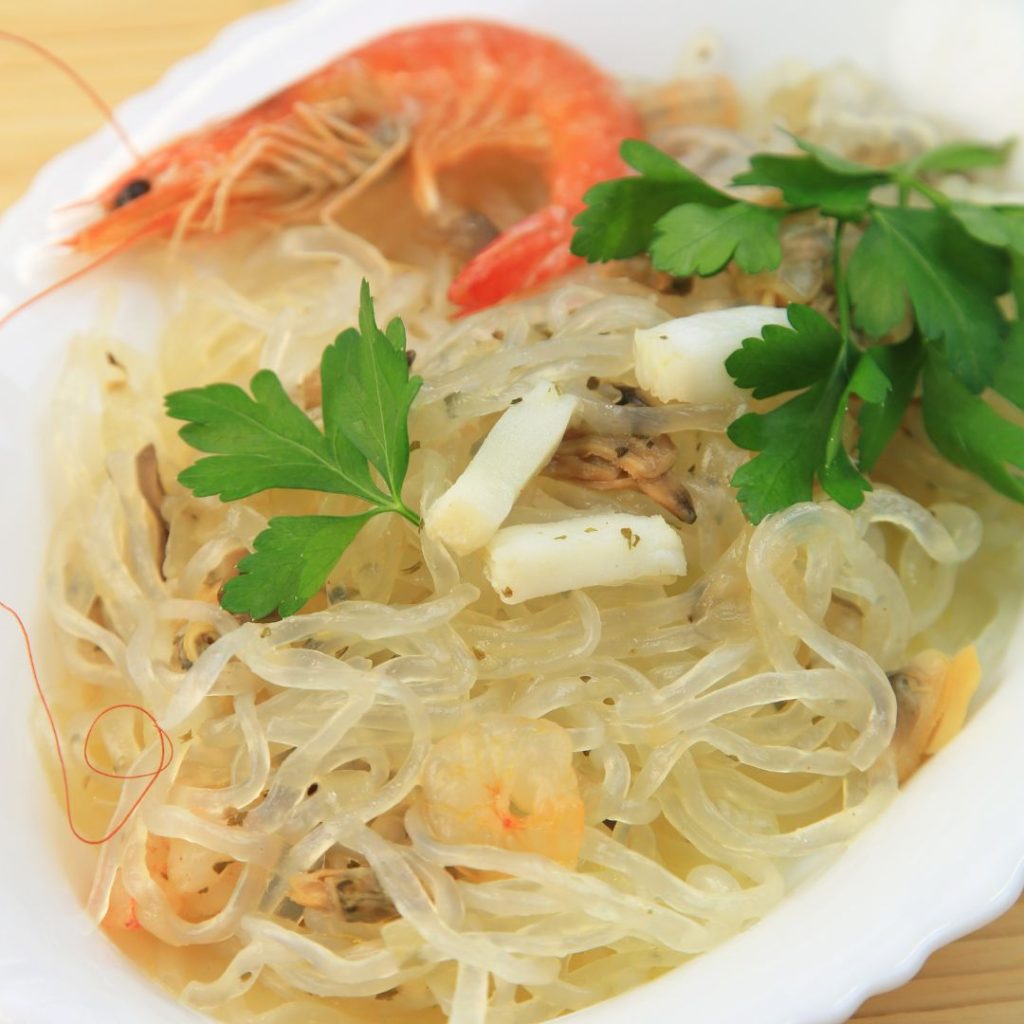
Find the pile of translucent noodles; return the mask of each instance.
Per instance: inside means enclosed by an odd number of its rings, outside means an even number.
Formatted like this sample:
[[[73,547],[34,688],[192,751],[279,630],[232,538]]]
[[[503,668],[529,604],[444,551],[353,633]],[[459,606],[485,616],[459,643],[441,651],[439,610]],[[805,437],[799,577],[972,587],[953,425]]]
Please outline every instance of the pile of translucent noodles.
[[[726,481],[743,456],[723,436],[732,408],[617,405],[615,384],[630,383],[633,329],[665,319],[662,296],[625,281],[593,277],[451,324],[441,316],[442,281],[388,265],[364,243],[331,228],[291,230],[236,271],[236,282],[197,277],[155,366],[101,334],[80,341],[62,389],[83,410],[61,443],[74,490],[52,543],[48,592],[69,672],[62,708],[70,734],[80,737],[99,706],[127,700],[150,708],[176,743],[175,758],[130,824],[101,851],[89,907],[98,919],[126,912],[165,945],[199,950],[196,960],[169,952],[159,974],[191,1003],[231,1020],[332,1021],[440,1007],[454,1021],[539,1021],[620,991],[710,948],[764,914],[813,858],[836,850],[891,800],[896,784],[888,748],[897,709],[888,676],[920,647],[999,638],[999,600],[1013,585],[1006,567],[1015,542],[999,501],[936,461],[910,436],[899,445],[889,471],[904,476],[906,491],[928,493],[930,508],[883,485],[853,514],[828,503],[800,505],[753,528],[744,523]],[[457,561],[398,516],[374,519],[342,560],[317,608],[276,623],[239,622],[215,604],[226,558],[249,545],[271,511],[337,510],[346,499],[290,493],[230,504],[194,498],[173,481],[192,457],[161,413],[160,395],[184,384],[246,378],[259,365],[274,367],[296,391],[334,331],[355,320],[358,281],[369,277],[383,318],[403,315],[425,384],[411,421],[414,451],[406,500],[425,508],[459,472],[499,411],[543,378],[578,396],[586,425],[603,432],[671,435],[698,517],[681,529],[691,571],[675,584],[601,588],[503,606],[471,557]],[[440,843],[427,824],[417,781],[432,744],[467,723],[507,715],[552,721],[568,733],[585,808],[585,837],[575,871],[537,853]],[[653,511],[642,495],[598,492],[541,476],[522,497],[510,521],[545,521],[589,509]],[[394,909],[384,916],[299,907],[289,896],[295,876],[332,868],[354,871],[367,902]],[[153,769],[160,749],[132,715],[106,717],[95,740],[118,771]],[[154,554],[153,518],[137,484],[135,454],[152,443],[167,494],[161,507],[170,529],[162,568]],[[129,806],[142,781],[117,787],[93,779],[90,791],[98,820]],[[545,764],[517,765],[512,750],[507,770],[546,773]],[[100,383],[102,417],[90,411]]]
[[[727,481],[745,457],[723,435],[735,408],[615,404],[632,378],[632,332],[679,314],[752,299],[743,289],[820,290],[815,227],[795,228],[777,281],[720,277],[679,296],[589,270],[546,293],[452,322],[442,299],[448,274],[392,265],[367,243],[332,227],[296,228],[236,259],[225,274],[198,270],[184,282],[156,361],[98,330],[78,339],[60,387],[59,458],[67,487],[51,548],[47,594],[68,675],[55,703],[75,755],[98,709],[121,702],[145,705],[175,742],[175,759],[127,826],[99,852],[89,908],[119,942],[189,1003],[231,1021],[297,1024],[378,1019],[527,1024],[590,1004],[649,979],[714,946],[764,915],[797,879],[827,861],[893,798],[897,784],[889,747],[897,711],[890,675],[921,649],[977,643],[984,663],[994,665],[1014,612],[1021,562],[1018,523],[1006,503],[931,454],[911,416],[862,508],[850,513],[828,502],[799,505],[753,528],[744,521]],[[407,503],[424,510],[459,473],[499,412],[544,379],[577,396],[586,427],[612,434],[669,434],[698,518],[680,526],[690,572],[670,585],[640,584],[567,593],[510,607],[498,599],[473,556],[457,560],[398,516],[379,516],[364,529],[310,609],[280,622],[241,622],[217,606],[219,584],[272,514],[348,511],[339,497],[281,492],[229,504],[192,497],[175,478],[194,458],[161,411],[164,392],[219,380],[245,384],[258,366],[274,368],[296,396],[332,336],[356,320],[359,281],[369,278],[381,321],[402,316],[425,384],[413,411]],[[435,743],[474,722],[509,723],[510,718],[551,722],[567,735],[586,822],[575,868],[537,852],[440,842],[430,814],[475,810],[425,807],[420,773]],[[596,491],[541,475],[521,497],[509,522],[539,522],[597,510],[660,512],[642,494]],[[91,755],[123,774],[152,772],[161,755],[156,737],[128,712],[101,720]],[[145,781],[71,780],[98,828],[130,806]],[[556,777],[533,747],[479,745],[479,770]],[[158,501],[166,538],[141,486],[137,456],[151,445],[164,494]],[[299,900],[296,881],[346,880],[317,902]]]

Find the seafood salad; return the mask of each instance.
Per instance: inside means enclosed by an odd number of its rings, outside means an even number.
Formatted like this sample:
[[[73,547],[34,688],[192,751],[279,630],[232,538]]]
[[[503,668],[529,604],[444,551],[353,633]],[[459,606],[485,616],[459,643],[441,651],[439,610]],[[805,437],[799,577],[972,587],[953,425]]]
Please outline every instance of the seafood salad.
[[[73,833],[97,849],[88,909],[112,941],[191,1007],[237,1024],[324,1024],[368,1020],[511,1024],[547,1021],[650,980],[731,938],[835,857],[963,727],[979,687],[993,685],[1024,582],[1024,331],[1019,320],[1024,211],[1002,197],[1006,147],[959,141],[942,125],[898,110],[877,85],[850,69],[784,74],[751,93],[700,60],[671,82],[619,82],[569,44],[508,25],[463,20],[412,26],[366,42],[259,104],[144,155],[95,199],[92,219],[64,242],[82,260],[121,259],[150,274],[169,311],[159,350],[147,355],[100,325],[75,338],[58,388],[65,487],[46,565],[47,598],[65,674],[47,686]]]

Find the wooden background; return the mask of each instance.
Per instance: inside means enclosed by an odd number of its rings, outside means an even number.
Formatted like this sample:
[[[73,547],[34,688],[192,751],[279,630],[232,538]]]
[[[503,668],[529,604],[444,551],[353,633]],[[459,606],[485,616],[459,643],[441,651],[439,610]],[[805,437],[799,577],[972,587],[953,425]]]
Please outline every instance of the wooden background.
[[[81,72],[112,105],[155,82],[177,59],[206,45],[218,30],[241,15],[273,5],[271,0],[23,0],[0,0],[0,29],[27,36],[51,49]],[[899,990],[870,999],[854,1019],[858,1024],[1024,1024],[1024,903],[1020,903],[1002,919],[934,955],[917,978]],[[24,192],[36,170],[48,159],[101,125],[100,115],[69,81],[35,55],[0,39],[0,210]]]

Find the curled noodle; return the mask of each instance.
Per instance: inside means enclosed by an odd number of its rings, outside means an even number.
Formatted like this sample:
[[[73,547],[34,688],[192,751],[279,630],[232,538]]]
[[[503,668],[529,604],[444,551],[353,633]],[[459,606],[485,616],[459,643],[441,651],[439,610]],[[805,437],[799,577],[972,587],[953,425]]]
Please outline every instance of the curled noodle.
[[[185,1001],[230,1020],[286,1024],[379,1018],[379,997],[408,1013],[439,1005],[456,1024],[524,1024],[583,1006],[686,961],[762,917],[782,897],[798,869],[834,852],[892,799],[897,783],[888,752],[897,706],[888,676],[953,613],[962,587],[989,588],[995,576],[985,554],[993,506],[972,512],[954,492],[930,506],[882,485],[853,513],[825,501],[798,505],[751,528],[736,511],[727,482],[740,457],[723,434],[735,408],[614,405],[586,387],[587,380],[631,383],[633,332],[668,316],[658,293],[588,271],[551,291],[448,323],[438,282],[426,272],[391,264],[367,243],[333,227],[286,230],[231,277],[197,286],[176,315],[157,366],[103,396],[102,445],[67,500],[81,515],[57,524],[48,573],[48,598],[69,673],[68,689],[86,706],[92,692],[147,704],[174,740],[178,755],[131,826],[101,852],[90,908],[101,919],[123,888],[143,928],[169,946],[220,946],[220,972],[182,985]],[[595,432],[669,434],[691,474],[697,522],[680,530],[691,571],[676,583],[601,588],[504,607],[472,560],[459,560],[406,523],[379,521],[346,554],[316,606],[280,622],[241,622],[219,608],[207,582],[234,550],[247,548],[272,512],[256,498],[228,505],[191,496],[173,481],[190,457],[160,412],[160,395],[201,378],[245,381],[259,366],[271,366],[295,390],[337,328],[355,321],[358,283],[365,276],[379,297],[381,318],[402,315],[426,381],[409,426],[419,446],[412,459],[405,500],[426,508],[458,474],[495,415],[538,380],[555,380],[580,398],[581,420]],[[587,822],[576,869],[535,853],[439,841],[426,821],[418,784],[431,745],[466,723],[491,715],[550,720],[567,730]],[[237,866],[222,906],[204,916],[184,911],[153,868],[154,843],[180,857]],[[294,903],[295,877],[346,869],[369,873],[385,918],[365,923]],[[526,491],[512,521],[548,521],[586,510],[655,510],[643,496],[592,492],[541,476]],[[135,450],[154,442],[166,489],[167,551],[158,565],[128,467]],[[153,756],[111,733],[104,741],[141,765]],[[175,339],[188,329],[196,354],[188,367],[174,359]],[[81,358],[102,359],[107,339],[86,339]],[[284,512],[310,512],[308,496],[284,495]],[[130,787],[105,799],[130,803]],[[353,1000],[340,1017],[331,999]]]

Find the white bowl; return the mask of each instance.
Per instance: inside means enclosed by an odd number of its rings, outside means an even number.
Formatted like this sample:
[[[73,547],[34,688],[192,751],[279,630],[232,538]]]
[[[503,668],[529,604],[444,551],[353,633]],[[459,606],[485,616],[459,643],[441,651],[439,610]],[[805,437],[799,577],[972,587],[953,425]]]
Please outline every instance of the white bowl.
[[[1019,738],[1024,716],[1024,630],[1019,630],[1002,681],[964,731],[831,866],[746,933],[658,981],[574,1016],[592,1024],[638,1019],[654,1024],[685,1018],[701,1024],[828,1024],[845,1020],[866,996],[909,979],[929,952],[999,914],[1021,892],[1024,855],[1024,745]],[[201,54],[180,63],[159,85],[125,104],[120,114],[144,148],[250,102],[367,37],[400,23],[469,13],[510,20],[561,35],[619,74],[668,74],[688,35],[706,26],[724,40],[730,70],[744,76],[792,55],[819,67],[846,57],[890,82],[909,101],[962,119],[976,134],[1005,135],[1024,128],[1024,74],[1013,61],[1024,48],[1024,11],[1017,0],[861,0],[856,4],[826,4],[816,0],[720,0],[708,6],[669,0],[635,0],[613,5],[602,0],[449,0],[303,0],[239,21]],[[0,621],[0,656],[7,670],[0,730],[0,779],[4,780],[3,823],[7,837],[0,848],[0,1020],[20,1024],[153,1024],[201,1019],[166,996],[107,942],[81,911],[90,860],[71,840],[40,765],[37,734],[26,728],[35,700],[18,634],[7,620]],[[123,285],[122,333],[143,345],[153,341],[159,313],[143,281],[121,267],[96,273],[25,313],[0,334],[0,447],[4,501],[0,516],[0,598],[22,609],[36,637],[46,684],[47,629],[40,611],[43,558],[49,525],[41,452],[55,411],[47,403],[48,384],[76,325],[90,322],[103,286],[115,279]],[[109,178],[124,162],[109,129],[64,154],[42,170],[26,197],[0,222],[0,297],[12,301],[39,287],[49,212]]]

